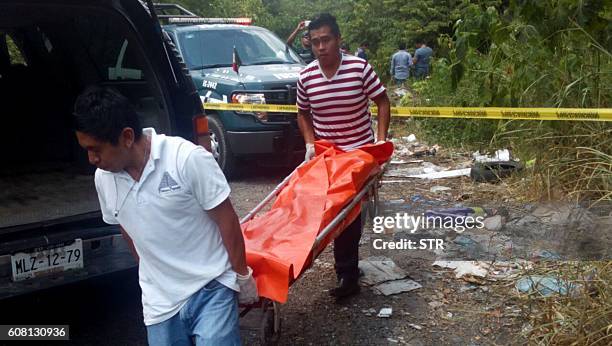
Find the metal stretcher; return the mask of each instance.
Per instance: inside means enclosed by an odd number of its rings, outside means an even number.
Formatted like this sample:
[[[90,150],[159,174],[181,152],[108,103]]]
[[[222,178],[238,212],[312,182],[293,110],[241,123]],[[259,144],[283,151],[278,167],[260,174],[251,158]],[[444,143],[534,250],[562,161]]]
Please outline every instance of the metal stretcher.
[[[310,251],[309,260],[294,281],[290,282],[290,285],[298,279],[307,269],[311,267],[317,257],[326,248],[319,245],[331,234],[332,237],[330,241],[336,238],[341,232],[332,233],[336,228],[347,216],[357,204],[363,201],[361,212],[362,225],[365,221],[364,215],[366,214],[372,217],[377,215],[379,208],[379,200],[378,189],[380,185],[379,180],[383,173],[388,163],[380,165],[380,171],[368,179],[361,189],[348,204],[343,207],[336,217],[319,232]],[[253,305],[245,306],[241,306],[240,318],[245,317],[248,313],[254,309],[258,309],[261,316],[259,320],[257,333],[259,336],[259,341],[264,345],[276,344],[280,336],[281,328],[281,320],[280,303],[271,300],[267,298],[262,298],[259,302]],[[265,197],[259,204],[240,220],[241,224],[251,220],[269,203],[274,199],[289,182],[291,178],[303,164],[302,163]]]

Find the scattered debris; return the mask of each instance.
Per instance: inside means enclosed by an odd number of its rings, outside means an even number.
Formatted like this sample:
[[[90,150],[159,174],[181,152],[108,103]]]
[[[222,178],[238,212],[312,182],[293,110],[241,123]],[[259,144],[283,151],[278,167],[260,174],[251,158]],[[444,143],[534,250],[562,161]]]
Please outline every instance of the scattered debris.
[[[405,279],[399,280],[385,282],[377,285],[373,287],[374,293],[378,294],[382,294],[387,296],[404,292],[408,292],[423,287],[420,284],[410,279]]]
[[[531,293],[536,292],[546,297],[553,294],[568,295],[572,295],[576,293],[581,286],[580,284],[571,283],[566,280],[549,276],[527,276],[518,280],[515,285],[516,289],[520,292],[525,293]]]
[[[425,161],[421,160],[411,160],[407,161],[401,160],[392,160],[391,159],[390,164],[411,164],[422,163]]]
[[[363,271],[364,275],[360,279],[361,282],[367,285],[374,285],[388,281],[404,279],[407,275],[407,273],[399,267],[388,257],[370,257],[363,260],[359,261],[359,268]]]
[[[483,278],[486,277],[491,267],[489,264],[483,262],[477,261],[443,261],[439,260],[434,262],[432,266],[437,266],[443,268],[454,269],[456,278],[461,278],[466,275],[470,275]]]
[[[509,150],[507,149],[501,149],[496,151],[494,155],[491,157],[490,155],[484,154],[484,155],[477,151],[472,154],[474,161],[479,162],[483,162],[506,161],[510,161],[511,159],[511,154]]]
[[[416,136],[413,134],[408,135],[410,136],[403,137],[401,138],[405,141],[410,143],[411,142],[415,142],[416,140]]]
[[[405,96],[408,92],[405,88],[399,88],[394,90],[394,94],[399,97],[401,97]]]
[[[498,182],[502,178],[510,176],[513,173],[522,169],[521,163],[513,161],[494,161],[490,162],[475,162],[470,171],[469,175],[475,182]]]
[[[392,308],[388,307],[390,308],[382,308],[379,312],[377,316],[377,317],[382,318],[387,318],[391,317],[392,313]]]
[[[437,185],[430,188],[430,191],[434,193],[435,193],[452,190],[452,188],[444,186]]]
[[[416,324],[408,323],[407,325],[417,330],[422,330],[422,326]]]
[[[484,222],[484,226],[487,230],[496,232],[501,230],[503,225],[503,219],[501,215],[494,215],[496,216],[489,217],[485,219],[484,218],[483,224]]]
[[[426,147],[424,147],[413,152],[412,156],[416,157],[429,156],[435,156],[438,150],[439,150],[439,146],[437,145],[435,145],[430,148]]]
[[[417,167],[400,168],[392,169],[388,170],[385,174],[385,176],[394,177],[411,177],[423,174],[428,174],[442,171],[445,169],[429,162],[422,162],[421,166]]]
[[[407,180],[381,180],[381,184],[385,184],[400,183],[405,183],[409,181]]]
[[[535,259],[554,260],[554,261],[561,260],[561,256],[557,253],[552,251],[546,250],[538,250],[531,256]]]
[[[470,176],[471,168],[465,168],[467,169],[462,169],[445,171],[435,172],[409,176],[407,176],[411,178],[430,179],[436,179],[456,177],[465,176]]]
[[[431,301],[433,302],[429,302],[428,305],[432,308],[438,308],[444,305],[442,302],[436,301]]]

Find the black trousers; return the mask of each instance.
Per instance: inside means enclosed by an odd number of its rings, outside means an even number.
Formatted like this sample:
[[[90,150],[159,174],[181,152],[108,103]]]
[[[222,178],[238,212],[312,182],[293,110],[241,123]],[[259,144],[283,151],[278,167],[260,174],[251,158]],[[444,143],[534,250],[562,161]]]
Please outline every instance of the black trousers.
[[[343,279],[346,281],[357,281],[359,277],[358,260],[359,262],[359,244],[362,232],[361,221],[361,214],[334,240],[334,250],[335,268],[338,279]]]

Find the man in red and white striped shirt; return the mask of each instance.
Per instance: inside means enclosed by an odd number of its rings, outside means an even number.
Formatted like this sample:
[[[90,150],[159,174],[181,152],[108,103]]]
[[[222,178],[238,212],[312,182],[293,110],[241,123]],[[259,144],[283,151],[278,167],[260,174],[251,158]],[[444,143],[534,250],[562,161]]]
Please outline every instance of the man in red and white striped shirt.
[[[300,74],[297,87],[298,124],[306,142],[306,162],[314,156],[314,138],[330,141],[343,150],[349,150],[375,141],[368,104],[370,99],[376,103],[378,110],[378,118],[377,142],[386,141],[390,118],[390,103],[384,87],[369,63],[362,59],[351,55],[345,55],[340,52],[341,35],[334,16],[324,13],[312,20],[308,27],[312,49],[317,59],[305,67]],[[329,292],[337,298],[342,298],[359,292],[358,246],[361,235],[361,221],[358,217],[334,242],[335,267],[339,282],[339,286]]]

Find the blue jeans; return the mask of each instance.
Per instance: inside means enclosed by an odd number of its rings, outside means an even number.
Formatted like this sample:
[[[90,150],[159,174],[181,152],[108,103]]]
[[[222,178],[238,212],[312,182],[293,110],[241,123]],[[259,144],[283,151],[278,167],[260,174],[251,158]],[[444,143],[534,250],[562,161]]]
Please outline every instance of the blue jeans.
[[[182,307],[178,313],[168,320],[147,327],[148,344],[152,346],[164,346],[171,345],[175,346],[198,345],[241,345],[239,327],[237,293],[217,281],[213,280],[189,298],[188,302]]]

